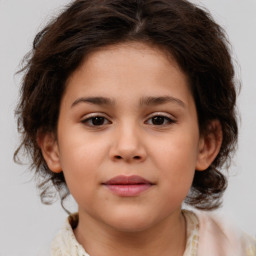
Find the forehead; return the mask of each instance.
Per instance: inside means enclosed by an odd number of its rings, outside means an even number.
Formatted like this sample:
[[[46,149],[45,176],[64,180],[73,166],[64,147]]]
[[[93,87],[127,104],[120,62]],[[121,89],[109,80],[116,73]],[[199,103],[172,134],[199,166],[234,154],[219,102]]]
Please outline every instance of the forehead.
[[[166,95],[170,93],[175,94],[179,93],[187,95],[189,89],[187,77],[170,54],[160,48],[142,43],[133,42],[131,43],[124,43],[105,47],[93,52],[86,57],[80,66],[70,77],[67,82],[67,91],[79,94],[87,94],[90,96],[96,96],[92,94],[102,94],[114,97],[119,97],[125,94],[137,95],[141,97],[147,94],[153,94],[151,96],[157,96],[157,94]]]
[[[148,44],[141,42],[134,42],[126,42],[118,44],[106,46],[101,48],[97,49],[86,56],[82,64],[83,65],[94,65],[98,68],[105,65],[113,64],[114,65],[108,68],[116,68],[116,70],[119,66],[126,65],[128,69],[128,67],[133,68],[135,64],[140,65],[140,69],[145,68],[145,70],[148,68],[155,69],[162,68],[169,68],[170,65],[174,66],[180,72],[182,72],[178,64],[172,55],[165,49],[152,44]],[[80,67],[76,70],[79,71]]]
[[[154,59],[158,64],[161,62],[166,63],[164,64],[170,63],[178,68],[179,67],[172,55],[166,50],[162,47],[148,43],[137,41],[129,41],[111,45],[109,45],[96,49],[86,56],[84,62],[88,63],[93,60],[94,62],[99,61],[101,62],[103,60],[101,58],[109,57],[111,56],[116,58],[112,60],[116,62],[118,56],[120,57],[119,60],[124,60],[123,56],[131,58],[129,59],[133,61],[133,57],[143,56],[145,57]],[[141,59],[137,59],[138,62]],[[111,61],[111,59],[108,60]]]

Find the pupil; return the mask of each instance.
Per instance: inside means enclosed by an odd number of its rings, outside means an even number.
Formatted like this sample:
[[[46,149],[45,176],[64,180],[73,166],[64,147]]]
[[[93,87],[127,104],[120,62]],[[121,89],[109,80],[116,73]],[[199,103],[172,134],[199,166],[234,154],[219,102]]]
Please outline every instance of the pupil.
[[[164,122],[164,117],[158,116],[155,117],[154,116],[152,121],[154,125],[162,125]]]
[[[102,125],[104,122],[104,118],[102,117],[94,117],[92,120],[93,125]]]

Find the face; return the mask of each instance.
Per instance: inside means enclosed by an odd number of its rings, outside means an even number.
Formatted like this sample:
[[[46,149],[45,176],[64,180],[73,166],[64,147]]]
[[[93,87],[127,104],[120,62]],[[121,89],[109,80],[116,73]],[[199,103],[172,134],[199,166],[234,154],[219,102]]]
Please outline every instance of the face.
[[[61,102],[57,133],[57,138],[52,155],[52,161],[47,160],[49,167],[56,172],[63,170],[68,188],[79,205],[80,218],[90,219],[118,230],[144,230],[155,225],[165,219],[174,218],[180,211],[181,205],[191,186],[195,170],[200,167],[203,139],[200,137],[195,103],[190,90],[186,76],[173,59],[160,50],[140,43],[131,43],[107,47],[91,54],[68,80],[66,90]]]

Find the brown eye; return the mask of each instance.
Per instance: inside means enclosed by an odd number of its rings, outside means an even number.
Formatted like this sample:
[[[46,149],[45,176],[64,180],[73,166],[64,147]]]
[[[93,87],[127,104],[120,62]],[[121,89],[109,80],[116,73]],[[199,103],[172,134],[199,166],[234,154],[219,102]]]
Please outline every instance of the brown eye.
[[[152,118],[152,124],[155,125],[160,125],[164,124],[166,118],[162,116],[156,116]]]
[[[146,123],[152,125],[159,126],[171,124],[176,122],[172,119],[166,116],[162,115],[156,115],[152,117],[147,120]]]
[[[82,123],[87,125],[90,126],[100,126],[105,125],[110,123],[110,121],[104,117],[100,116],[93,116],[95,117],[91,117],[86,119],[82,121]]]
[[[92,118],[91,119],[91,123],[96,126],[101,125],[103,125],[105,120],[105,118],[103,117],[94,117]]]

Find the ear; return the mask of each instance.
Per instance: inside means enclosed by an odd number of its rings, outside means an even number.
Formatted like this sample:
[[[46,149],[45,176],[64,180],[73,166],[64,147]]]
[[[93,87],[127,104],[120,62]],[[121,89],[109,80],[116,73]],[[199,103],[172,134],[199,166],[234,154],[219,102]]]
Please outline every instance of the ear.
[[[222,128],[220,123],[219,120],[212,120],[208,125],[206,132],[205,133],[201,135],[199,143],[199,149],[196,167],[197,172],[198,171],[202,171],[207,169],[211,164],[219,153],[222,143],[223,134],[222,133]]]
[[[44,133],[39,132],[37,136],[37,142],[40,148],[44,158],[50,170],[56,173],[60,173],[62,170],[60,162],[59,153],[58,142],[57,144],[56,136],[51,132]]]

